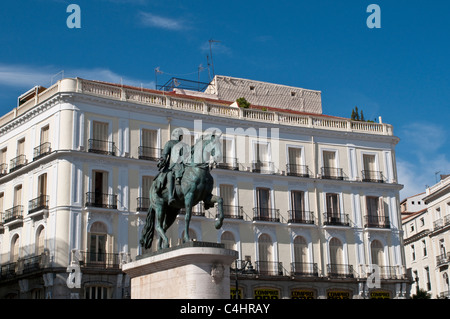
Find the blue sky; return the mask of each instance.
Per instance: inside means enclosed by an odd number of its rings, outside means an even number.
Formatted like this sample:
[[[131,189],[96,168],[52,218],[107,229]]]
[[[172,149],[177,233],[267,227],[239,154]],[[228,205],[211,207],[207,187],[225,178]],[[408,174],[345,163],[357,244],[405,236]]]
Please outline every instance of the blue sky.
[[[173,75],[197,81],[199,65],[205,68],[200,74],[200,81],[208,81],[207,58],[210,38],[221,42],[213,44],[214,73],[306,88],[322,91],[323,113],[331,115],[350,117],[354,105],[363,110],[366,117],[372,119],[382,116],[384,122],[394,125],[394,132],[401,140],[395,149],[400,182],[406,186],[401,192],[401,198],[425,191],[425,185],[433,185],[436,181],[435,172],[450,173],[450,150],[448,146],[450,95],[450,25],[449,20],[450,2],[443,0],[422,1],[412,0],[370,0],[260,1],[146,0],[19,0],[2,2],[0,9],[0,113],[4,114],[17,105],[17,96],[35,85],[48,86],[60,78],[63,70],[66,77],[81,77],[153,88],[155,84],[155,68],[159,67],[163,74],[158,74],[158,85],[166,81]],[[378,4],[381,10],[381,29],[369,29],[366,24],[368,4]],[[78,4],[81,10],[81,29],[70,29],[65,22],[70,14],[65,11],[69,4]]]

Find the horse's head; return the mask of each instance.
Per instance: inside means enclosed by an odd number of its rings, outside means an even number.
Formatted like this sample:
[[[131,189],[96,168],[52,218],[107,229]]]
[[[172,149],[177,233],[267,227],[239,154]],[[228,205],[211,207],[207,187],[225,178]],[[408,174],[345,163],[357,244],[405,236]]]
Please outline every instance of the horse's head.
[[[193,158],[194,164],[209,163],[210,164],[218,162],[222,160],[222,148],[220,140],[222,133],[218,134],[214,132],[202,136],[196,143],[193,148]]]

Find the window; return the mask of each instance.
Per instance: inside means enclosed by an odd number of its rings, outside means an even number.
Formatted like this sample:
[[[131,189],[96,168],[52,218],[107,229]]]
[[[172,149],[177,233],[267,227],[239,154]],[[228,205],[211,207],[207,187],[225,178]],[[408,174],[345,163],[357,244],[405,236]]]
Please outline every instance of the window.
[[[262,234],[258,239],[258,252],[259,254],[258,269],[261,274],[270,274],[270,273],[273,269],[273,244],[271,239],[269,235],[265,234]]]
[[[20,236],[16,235],[12,238],[11,244],[10,255],[10,261],[13,262],[17,262],[19,257],[19,237]]]
[[[423,217],[421,218],[420,219],[420,225],[421,227],[425,226],[425,222]]]
[[[302,150],[301,148],[289,147],[288,150],[288,155],[287,174],[290,175],[305,177],[309,177],[308,171],[306,167],[302,165]]]
[[[413,261],[415,261],[416,258],[415,249],[414,245],[411,245],[411,256]]]
[[[110,143],[109,138],[109,124],[105,122],[93,121],[92,128],[92,137],[89,141],[89,151],[92,152],[102,154],[106,154],[115,155],[115,149],[114,143]]]
[[[85,288],[85,299],[109,299],[109,290],[107,287],[101,286],[90,286]]]
[[[329,247],[330,264],[328,269],[329,271],[329,275],[334,276],[341,274],[346,272],[346,269],[345,269],[341,266],[344,265],[343,250],[343,246],[340,240],[336,238],[333,238],[330,240]]]
[[[90,239],[89,250],[89,262],[101,263],[106,261],[107,229],[105,224],[101,222],[94,222],[90,229],[89,241]]]
[[[4,194],[2,191],[0,194],[0,212],[3,216],[4,210]]]
[[[6,147],[0,150],[0,175],[6,174],[7,172],[7,149]]]
[[[427,253],[426,240],[422,240],[423,254],[424,257],[427,256]]]
[[[108,207],[109,203],[108,198],[108,172],[98,171],[92,171],[92,192],[90,198],[90,202],[93,203],[97,207]]]
[[[38,177],[38,195],[39,197],[48,195],[47,194],[47,173],[44,173]]]
[[[364,167],[363,176],[363,180],[368,181],[374,181],[379,179],[377,175],[375,163],[375,155],[373,155],[363,154],[363,169]]]
[[[266,218],[270,218],[271,205],[270,194],[270,189],[266,188],[258,188],[256,189],[257,201],[257,211],[258,217]]]
[[[221,235],[221,243],[225,244],[225,248],[227,249],[236,250],[236,242],[234,236],[231,232],[227,231]]]
[[[383,246],[380,241],[376,240],[373,240],[371,244],[371,252],[372,264],[378,265],[379,266],[383,266],[384,264],[384,251]]]
[[[219,189],[220,193],[220,197],[222,197],[223,201],[223,212],[225,216],[235,216],[237,212],[235,210],[235,197],[234,186],[232,185],[220,184]]]
[[[15,207],[21,205],[22,201],[22,185],[19,185],[14,188],[14,195],[13,206]]]
[[[425,267],[426,279],[427,280],[426,283],[427,291],[430,291],[431,289],[431,285],[430,274],[429,267]]]
[[[35,254],[37,255],[41,255],[43,252],[44,254],[45,241],[45,237],[44,227],[42,226],[40,226],[36,234],[35,247]]]
[[[339,204],[339,195],[334,193],[327,193],[326,196],[327,216],[330,216],[335,218],[339,218],[340,213]]]
[[[304,237],[300,236],[297,236],[294,240],[293,245],[294,243],[294,262],[299,264],[306,263],[308,259],[307,252],[307,243]],[[296,271],[300,271],[298,270],[296,265]]]
[[[49,142],[49,127],[48,125],[42,128],[41,127],[40,139],[40,143],[41,145],[46,143]]]
[[[141,134],[141,144],[139,148],[139,159],[157,160],[160,156],[160,152],[158,148],[158,131],[156,130],[146,129],[142,129]]]
[[[17,144],[17,154],[16,154],[17,156],[24,155],[25,153],[25,138],[23,138],[19,140]]]
[[[367,218],[366,227],[383,227],[387,226],[387,221],[384,215],[384,202],[382,197],[367,196],[366,199]]]
[[[334,168],[337,166],[336,163],[336,152],[332,151],[323,151],[323,166],[326,168]],[[330,175],[329,173],[328,175]]]

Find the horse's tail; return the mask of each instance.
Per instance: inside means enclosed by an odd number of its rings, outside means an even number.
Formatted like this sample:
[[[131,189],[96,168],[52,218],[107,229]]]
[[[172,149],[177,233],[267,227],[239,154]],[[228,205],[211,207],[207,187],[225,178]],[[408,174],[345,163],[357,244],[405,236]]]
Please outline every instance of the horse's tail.
[[[140,242],[142,247],[146,249],[148,249],[152,246],[153,236],[154,238],[155,221],[155,210],[151,207],[150,207],[147,214],[146,223],[145,223]]]

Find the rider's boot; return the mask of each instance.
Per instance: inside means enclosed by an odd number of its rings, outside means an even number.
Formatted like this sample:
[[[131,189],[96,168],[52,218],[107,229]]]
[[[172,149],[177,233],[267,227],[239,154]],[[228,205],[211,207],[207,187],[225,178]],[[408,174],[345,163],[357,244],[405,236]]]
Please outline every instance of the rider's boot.
[[[174,193],[174,179],[169,177],[167,186],[168,188],[168,204],[171,205],[175,202]]]

